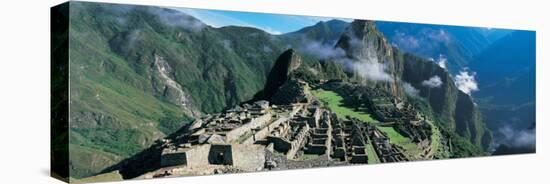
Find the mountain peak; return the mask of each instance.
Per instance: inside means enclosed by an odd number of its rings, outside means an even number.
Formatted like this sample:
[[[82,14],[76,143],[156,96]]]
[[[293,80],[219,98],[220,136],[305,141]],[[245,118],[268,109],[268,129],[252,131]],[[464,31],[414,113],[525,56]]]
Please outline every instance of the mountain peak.
[[[338,41],[336,47],[342,48],[346,53],[348,57],[357,60],[374,59],[375,53],[379,53],[378,56],[387,56],[391,55],[391,46],[386,40],[383,34],[379,32],[374,21],[366,20],[354,20],[342,35]],[[382,62],[384,58],[378,58],[379,61]]]
[[[270,72],[267,79],[264,89],[263,88],[261,99],[270,99],[273,95],[284,83],[288,81],[291,73],[298,68],[301,64],[302,60],[301,56],[298,55],[294,49],[288,49],[281,54],[277,59]]]
[[[354,20],[351,24],[351,29],[357,34],[364,33],[368,33],[374,31],[378,31],[376,27],[376,25],[374,21],[368,20]]]

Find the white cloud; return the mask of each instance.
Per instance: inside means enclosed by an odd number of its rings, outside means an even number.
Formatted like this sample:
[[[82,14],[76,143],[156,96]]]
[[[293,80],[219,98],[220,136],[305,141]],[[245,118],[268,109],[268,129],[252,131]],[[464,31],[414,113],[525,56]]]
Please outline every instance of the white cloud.
[[[408,35],[402,32],[398,31],[397,30],[393,38],[394,43],[392,43],[398,46],[406,49],[415,49],[419,47],[420,47],[420,41],[416,38],[414,36]]]
[[[273,35],[278,35],[283,34],[282,32],[274,29],[270,27],[262,27],[254,26],[252,27],[256,27],[256,28],[264,30],[264,31],[269,33]]]
[[[437,88],[441,86],[442,85],[442,81],[440,77],[436,75],[434,77],[433,75],[430,79],[422,81],[422,85],[430,88]]]
[[[233,50],[231,49],[232,45],[232,44],[230,40],[222,40],[222,45],[223,45],[225,49],[229,50]]]
[[[517,147],[535,147],[536,139],[536,134],[535,129],[517,130],[509,126],[504,126],[498,130],[504,137],[505,138],[499,142],[502,144],[506,144],[510,146]]]
[[[321,60],[331,60],[341,65],[343,69],[349,72],[353,72],[363,79],[376,82],[381,81],[388,82],[394,80],[393,76],[386,71],[387,67],[384,63],[379,62],[376,51],[371,48],[364,48],[362,41],[358,39],[352,34],[349,41],[354,57],[350,58],[347,56],[346,51],[339,47],[335,47],[334,45],[327,44],[323,44],[319,42],[308,40],[302,38],[302,45],[296,49],[300,52],[306,53]]]
[[[186,14],[179,12],[175,10],[167,9],[152,9],[151,11],[157,15],[158,15],[159,19],[164,23],[171,26],[178,27],[192,31],[199,31],[203,29],[206,25],[193,17],[189,16]]]
[[[131,47],[133,47],[136,42],[137,41],[141,39],[141,30],[139,29],[135,29],[137,30],[132,30],[128,35],[127,41],[128,39],[128,45]]]
[[[407,95],[415,97],[419,95],[419,90],[413,87],[410,83],[404,82],[403,81],[403,86],[404,90]]]
[[[298,49],[302,52],[309,54],[317,58],[318,59],[331,59],[336,58],[336,59],[345,57],[345,52],[343,49],[339,48],[335,48],[334,46],[326,44],[322,44],[322,43],[316,41],[304,40],[301,45]]]
[[[436,62],[441,68],[446,69],[446,67],[447,57],[441,54],[440,53],[438,60]]]
[[[475,77],[476,73],[474,72],[470,73],[465,69],[461,71],[455,77],[455,84],[458,88],[460,90],[469,95],[473,92],[479,90]]]
[[[378,81],[388,82],[393,80],[393,77],[388,73],[386,71],[387,66],[380,62],[376,52],[373,48],[369,48],[365,47],[364,42],[356,37],[352,32],[350,35],[349,45],[353,48],[351,51],[355,57],[354,57],[351,63],[354,72],[356,72],[364,79],[377,82]],[[347,59],[343,61],[348,61]]]
[[[358,75],[364,79],[372,81],[385,81],[387,82],[393,80],[393,77],[386,72],[386,67],[384,64],[376,62],[370,61],[362,61],[364,62],[358,61],[360,62],[352,62],[351,64],[353,68],[353,69]]]
[[[430,57],[437,57],[437,51],[441,46],[441,44],[447,44],[451,41],[452,37],[443,29],[428,28],[424,28],[416,31],[396,30],[390,38],[393,44],[405,51],[411,52],[421,56]]]
[[[450,37],[447,32],[442,29],[438,29],[440,30],[433,30],[427,31],[427,35],[431,40],[440,41],[438,42],[448,43],[450,41]]]
[[[213,11],[195,9],[185,8],[177,8],[176,10],[183,12],[198,19],[199,19],[210,26],[218,28],[227,25],[228,22],[230,22],[234,25],[241,26],[253,26],[245,22],[217,13]]]
[[[273,51],[269,46],[265,45],[263,45],[263,52],[267,53],[271,53]]]

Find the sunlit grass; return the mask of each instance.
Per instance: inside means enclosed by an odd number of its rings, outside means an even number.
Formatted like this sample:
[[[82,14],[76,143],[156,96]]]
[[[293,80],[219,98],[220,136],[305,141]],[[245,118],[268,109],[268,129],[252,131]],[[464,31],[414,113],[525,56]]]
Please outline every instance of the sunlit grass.
[[[316,89],[318,90],[313,90],[313,95],[323,102],[327,104],[329,109],[338,115],[338,117],[344,119],[348,116],[359,119],[359,120],[369,122],[378,122],[369,113],[361,111],[356,111],[353,109],[349,107],[344,106],[343,102],[344,98],[332,91],[328,91],[321,89]]]

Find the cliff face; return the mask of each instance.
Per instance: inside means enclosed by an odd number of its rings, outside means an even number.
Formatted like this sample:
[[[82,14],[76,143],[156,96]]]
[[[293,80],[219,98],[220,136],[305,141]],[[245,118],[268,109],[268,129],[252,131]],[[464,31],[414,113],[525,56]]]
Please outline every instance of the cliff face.
[[[424,60],[425,59],[409,54],[398,53],[396,57],[404,63],[402,78],[405,82],[409,83],[414,87],[419,90],[419,95],[426,98],[435,112],[440,115],[448,119],[444,119],[449,126],[454,128],[453,117],[455,107],[452,103],[456,101],[459,91],[455,85],[452,78],[447,71],[432,62]],[[439,78],[442,83],[438,86],[434,86],[422,85],[423,81],[428,80],[433,77]]]
[[[492,137],[491,132],[487,129],[485,124],[482,120],[480,113],[472,98],[457,88],[450,74],[444,69],[440,67],[435,63],[415,56],[410,54],[397,54],[397,58],[402,58],[403,64],[402,80],[410,84],[415,88],[419,90],[419,96],[426,98],[432,109],[439,117],[442,125],[450,128],[460,135],[470,140],[473,144],[487,148],[492,141]],[[441,83],[437,86],[425,84],[432,78],[439,78]]]
[[[297,69],[300,65],[302,61],[300,56],[296,54],[296,52],[292,49],[288,49],[280,55],[277,59],[268,75],[266,83],[264,88],[261,93],[259,98],[264,99],[270,99],[285,82],[287,82],[290,76],[291,72]]]
[[[305,89],[306,84],[297,80],[295,77],[295,71],[302,65],[302,57],[296,53],[294,49],[288,49],[279,56],[275,62],[268,76],[264,89],[258,92],[253,99],[248,102],[260,100],[269,100],[271,103],[279,105],[288,104],[307,101],[309,95]]]
[[[359,80],[368,85],[376,85],[377,87],[385,89],[395,96],[398,97],[402,97],[404,93],[399,88],[399,73],[402,69],[400,64],[393,58],[393,49],[381,32],[377,30],[374,22],[365,20],[354,20],[349,26],[334,47],[344,50],[346,57],[343,62],[345,68],[348,68],[351,78],[355,80]]]

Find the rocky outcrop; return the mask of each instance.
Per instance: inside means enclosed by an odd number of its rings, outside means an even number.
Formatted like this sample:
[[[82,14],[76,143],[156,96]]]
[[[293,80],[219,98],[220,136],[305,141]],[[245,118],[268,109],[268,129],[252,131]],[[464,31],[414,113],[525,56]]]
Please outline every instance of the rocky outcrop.
[[[375,56],[378,61],[383,61],[388,58],[385,56],[391,56],[391,45],[387,43],[386,39],[383,34],[378,31],[375,25],[374,21],[364,20],[354,20],[340,38],[338,42],[336,43],[336,47],[342,48],[346,53],[349,58],[359,60],[370,59],[374,59]]]
[[[342,35],[334,47],[343,49],[347,57],[341,61],[348,70],[352,79],[359,80],[368,85],[373,85],[385,89],[391,93],[396,97],[400,97],[404,94],[399,89],[399,76],[400,67],[399,63],[395,61],[393,54],[393,50],[391,46],[387,41],[383,34],[377,30],[374,21],[362,20],[354,20]]]
[[[264,89],[256,95],[256,99],[268,100],[272,98],[279,88],[289,80],[291,75],[290,74],[299,67],[302,61],[301,57],[292,49],[288,49],[279,56],[276,61],[274,65],[269,73]]]
[[[271,103],[278,105],[288,105],[294,103],[304,102],[308,102],[308,98],[312,95],[309,92],[307,84],[295,79],[291,79],[282,85],[270,99]]]

